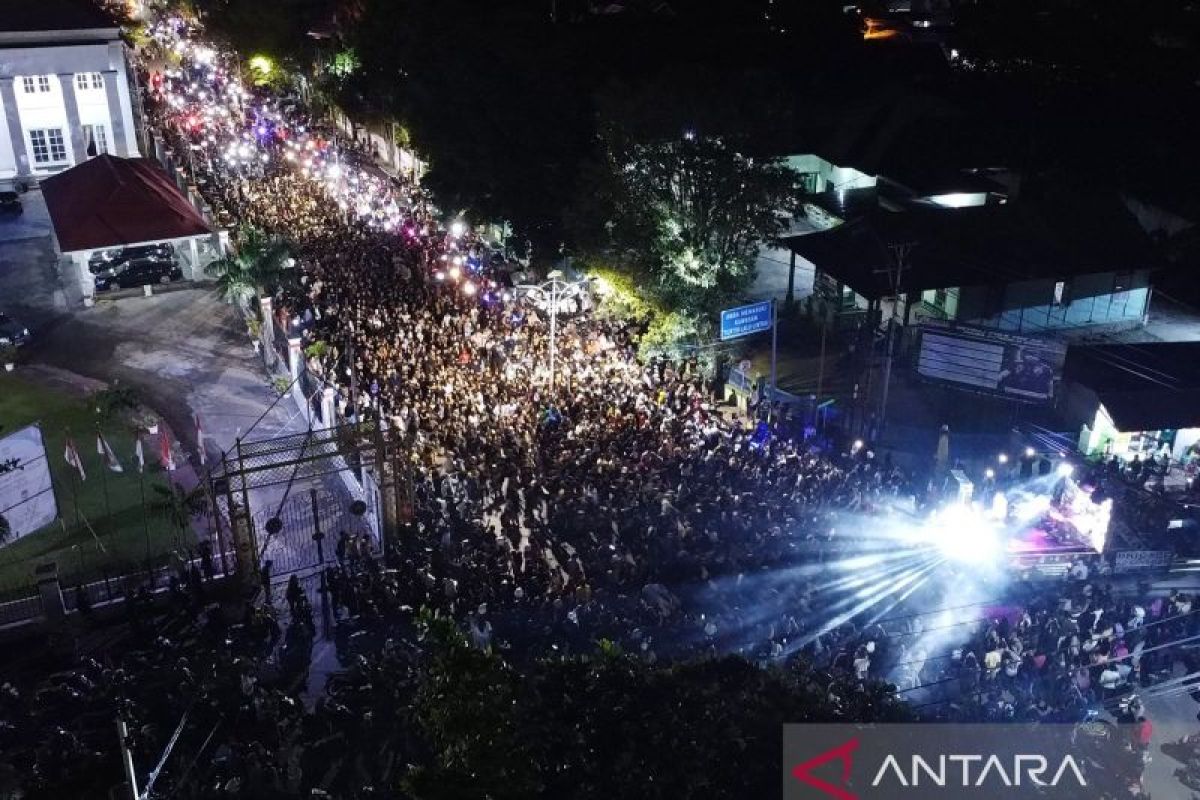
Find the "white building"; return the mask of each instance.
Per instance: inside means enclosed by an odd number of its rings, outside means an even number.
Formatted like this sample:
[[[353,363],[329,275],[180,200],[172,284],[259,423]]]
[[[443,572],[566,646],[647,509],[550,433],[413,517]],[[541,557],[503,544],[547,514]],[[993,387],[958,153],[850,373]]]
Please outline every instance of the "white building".
[[[133,73],[128,65],[119,27],[86,0],[9,0],[0,14],[0,106],[5,124],[0,130],[0,186],[53,174],[103,152],[126,157],[139,157],[138,116],[134,109]]]

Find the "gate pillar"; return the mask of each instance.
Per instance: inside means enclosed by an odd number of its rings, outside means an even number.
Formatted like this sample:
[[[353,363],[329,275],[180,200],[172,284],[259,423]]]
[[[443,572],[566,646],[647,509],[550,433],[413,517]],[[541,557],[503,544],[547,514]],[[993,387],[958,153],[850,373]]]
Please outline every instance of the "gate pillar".
[[[239,582],[247,589],[258,585],[259,576],[258,556],[253,525],[249,512],[243,505],[230,502],[230,517],[236,564],[236,572]]]

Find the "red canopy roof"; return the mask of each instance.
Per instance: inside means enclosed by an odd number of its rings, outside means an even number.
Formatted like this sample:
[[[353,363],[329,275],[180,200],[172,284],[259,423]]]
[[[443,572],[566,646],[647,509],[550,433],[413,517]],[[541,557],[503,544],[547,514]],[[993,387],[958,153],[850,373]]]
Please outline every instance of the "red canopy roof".
[[[157,162],[150,159],[127,159],[105,154],[90,159],[41,182],[41,186],[62,252],[99,249],[199,235],[211,233],[212,229]]]

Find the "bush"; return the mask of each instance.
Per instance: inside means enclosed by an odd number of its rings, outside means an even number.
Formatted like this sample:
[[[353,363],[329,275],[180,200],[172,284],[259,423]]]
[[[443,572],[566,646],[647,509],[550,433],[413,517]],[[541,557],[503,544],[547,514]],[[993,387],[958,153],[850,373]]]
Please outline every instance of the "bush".
[[[649,295],[644,286],[639,286],[639,279],[628,272],[613,267],[600,265],[590,265],[584,268],[586,273],[593,280],[596,293],[601,299],[598,313],[603,316],[625,320],[640,321],[650,321],[667,313],[657,299]]]
[[[646,360],[659,356],[679,356],[683,350],[689,350],[704,343],[703,320],[695,315],[682,312],[671,312],[656,316],[640,339],[639,346],[639,359]]]
[[[137,410],[141,404],[140,399],[135,391],[127,386],[116,385],[94,392],[89,398],[89,406],[95,409],[99,421],[108,422],[125,413]]]

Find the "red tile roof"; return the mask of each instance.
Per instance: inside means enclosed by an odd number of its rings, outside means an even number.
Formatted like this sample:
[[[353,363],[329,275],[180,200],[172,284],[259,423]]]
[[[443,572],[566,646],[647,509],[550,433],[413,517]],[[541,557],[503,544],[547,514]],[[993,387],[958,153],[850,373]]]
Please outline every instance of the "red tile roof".
[[[40,182],[43,193],[62,252],[99,249],[212,233],[212,229],[157,162],[150,159],[128,159],[107,155],[100,155]]]

